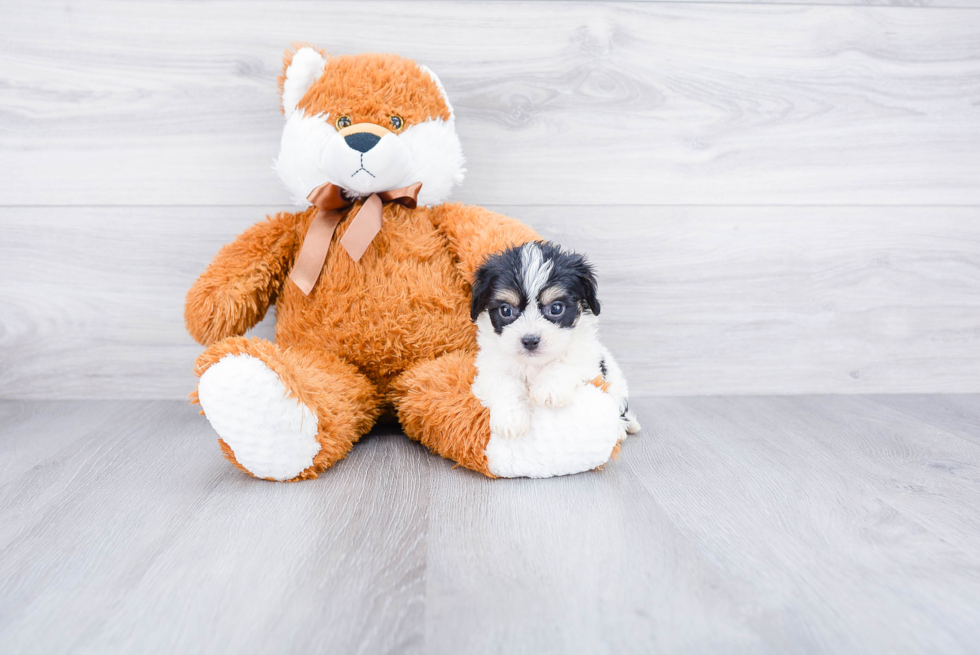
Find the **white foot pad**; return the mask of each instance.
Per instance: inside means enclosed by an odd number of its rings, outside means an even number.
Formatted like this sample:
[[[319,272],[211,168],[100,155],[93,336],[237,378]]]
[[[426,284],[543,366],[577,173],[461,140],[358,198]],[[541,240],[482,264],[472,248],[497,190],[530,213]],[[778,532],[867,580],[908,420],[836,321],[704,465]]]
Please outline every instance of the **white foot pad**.
[[[536,407],[532,410],[531,427],[523,436],[508,438],[492,434],[485,450],[490,472],[499,477],[524,477],[541,478],[578,473],[596,468],[608,460],[617,442],[625,436],[625,423],[621,418],[617,400],[592,385],[586,385],[576,390],[571,404],[564,408]]]
[[[313,459],[321,448],[317,438],[317,417],[306,405],[289,396],[278,376],[259,359],[249,355],[227,355],[206,370],[200,379],[198,389],[199,401],[209,421],[222,440],[231,448],[238,462],[256,477],[283,480],[291,479],[312,465]]]

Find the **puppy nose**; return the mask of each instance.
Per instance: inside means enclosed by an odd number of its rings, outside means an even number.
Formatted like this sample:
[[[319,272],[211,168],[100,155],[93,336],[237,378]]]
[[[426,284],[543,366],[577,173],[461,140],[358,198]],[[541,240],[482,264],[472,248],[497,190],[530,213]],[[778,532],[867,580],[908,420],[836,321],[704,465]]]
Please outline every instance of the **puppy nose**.
[[[535,350],[540,342],[540,335],[524,335],[521,340],[523,345],[526,350],[531,351]]]
[[[362,153],[365,153],[374,147],[380,141],[380,137],[374,134],[367,132],[359,132],[347,135],[344,138],[349,147]]]

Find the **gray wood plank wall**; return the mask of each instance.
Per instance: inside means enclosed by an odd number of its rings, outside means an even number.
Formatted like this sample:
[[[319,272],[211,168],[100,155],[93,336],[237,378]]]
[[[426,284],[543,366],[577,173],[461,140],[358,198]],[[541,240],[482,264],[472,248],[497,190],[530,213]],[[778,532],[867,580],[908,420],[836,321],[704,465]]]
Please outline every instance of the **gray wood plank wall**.
[[[191,365],[199,349],[182,330],[182,295],[220,245],[268,212],[287,207],[287,196],[270,169],[281,129],[275,86],[283,48],[296,39],[317,43],[336,53],[389,50],[415,57],[440,73],[456,107],[470,174],[455,198],[515,215],[560,242],[587,252],[600,270],[604,334],[629,374],[636,394],[980,392],[980,3],[965,0],[918,7],[828,3],[781,3],[325,2],[95,2],[2,2],[0,49],[0,398],[181,398],[193,387]]]

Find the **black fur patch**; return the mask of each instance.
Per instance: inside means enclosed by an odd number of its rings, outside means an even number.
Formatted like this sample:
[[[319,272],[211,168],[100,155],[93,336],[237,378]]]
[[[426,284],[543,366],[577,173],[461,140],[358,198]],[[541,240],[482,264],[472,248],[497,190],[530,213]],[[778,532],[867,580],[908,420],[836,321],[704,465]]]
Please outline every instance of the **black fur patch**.
[[[471,311],[471,319],[475,322],[481,313],[489,308],[495,293],[502,289],[511,289],[517,292],[521,299],[519,310],[526,308],[526,298],[521,292],[521,257],[519,248],[511,248],[487,257],[484,262],[476,271],[472,288]]]
[[[563,251],[560,247],[546,242],[530,245],[513,247],[488,257],[476,272],[472,289],[471,318],[475,322],[482,312],[489,311],[494,330],[499,334],[505,326],[526,310],[530,302],[539,303],[539,298],[529,298],[522,273],[522,248],[527,247],[539,248],[544,262],[551,262],[551,268],[548,280],[542,287],[542,291],[555,288],[561,289],[563,293],[550,299],[548,306],[538,306],[543,316],[563,327],[572,327],[577,321],[580,311],[588,311],[596,315],[601,311],[597,296],[597,283],[593,269],[583,256],[577,253]],[[520,300],[517,306],[509,305],[512,317],[501,316],[502,303],[495,298],[502,289],[514,292]],[[562,303],[563,311],[557,316],[550,311],[555,302]]]
[[[552,271],[544,288],[558,286],[564,289],[574,301],[584,303],[589,311],[598,316],[600,312],[600,306],[597,297],[597,284],[593,268],[583,255],[569,251],[563,251],[559,246],[545,242],[540,244],[541,252],[544,260],[552,262]]]

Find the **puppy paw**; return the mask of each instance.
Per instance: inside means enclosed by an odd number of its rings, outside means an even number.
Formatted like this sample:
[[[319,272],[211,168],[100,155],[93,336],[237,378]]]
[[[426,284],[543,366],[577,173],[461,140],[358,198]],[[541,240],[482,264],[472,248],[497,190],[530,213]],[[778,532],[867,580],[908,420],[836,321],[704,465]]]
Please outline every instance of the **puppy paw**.
[[[571,403],[578,385],[571,383],[567,380],[557,380],[552,378],[537,381],[530,389],[530,396],[533,403],[540,406],[544,406],[556,408],[566,407]]]
[[[525,408],[518,408],[500,408],[491,411],[490,420],[490,424],[491,434],[504,438],[516,438],[524,435],[529,430],[531,419],[530,412]]]

